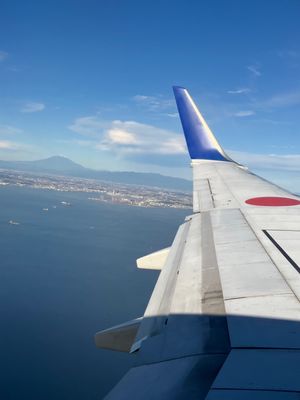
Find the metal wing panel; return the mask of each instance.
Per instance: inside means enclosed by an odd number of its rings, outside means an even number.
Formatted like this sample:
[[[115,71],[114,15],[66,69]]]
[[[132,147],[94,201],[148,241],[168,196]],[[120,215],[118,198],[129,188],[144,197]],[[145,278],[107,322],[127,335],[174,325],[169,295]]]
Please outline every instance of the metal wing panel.
[[[241,349],[237,349],[231,351],[213,384],[211,389],[233,389],[256,390],[283,391],[300,392],[300,351],[295,350],[275,349],[251,349],[245,350]]]
[[[166,280],[163,273],[167,266],[163,269],[153,293],[160,287],[165,287],[160,298],[153,296],[146,311],[136,339],[138,341],[143,337],[148,339],[140,342],[139,358],[146,362],[160,362],[164,360],[189,356],[199,354],[227,353],[229,348],[228,335],[222,291],[214,248],[213,237],[210,218],[209,214],[204,213],[200,215],[193,215],[187,223],[186,234],[179,240],[175,240],[170,253],[176,254],[176,262],[172,261],[168,275],[173,279]],[[169,286],[164,286],[168,282]]]
[[[105,398],[105,400],[123,400],[127,399],[146,400],[164,400],[171,399],[175,400],[184,399],[195,400],[204,399],[212,383],[214,378],[224,361],[225,356],[216,354],[212,356],[201,355],[170,360],[162,362],[135,367],[130,370]]]
[[[265,390],[254,390],[232,389],[213,389],[209,391],[206,400],[300,400],[300,394],[297,392],[292,392]]]
[[[230,160],[216,140],[185,89],[176,87],[174,90],[184,131],[192,160],[194,183],[193,197],[195,214],[188,217],[179,229],[168,255],[131,348],[137,364],[109,394],[106,399],[140,398],[151,399],[205,399],[250,399],[264,400],[270,398],[292,400],[300,397],[299,369],[300,361],[300,292],[299,263],[300,201],[298,197],[251,173],[246,169]]]
[[[198,212],[205,211],[212,208],[236,208],[240,207],[244,209],[254,207],[249,205],[245,202],[251,198],[262,197],[288,197],[299,201],[299,197],[291,194],[285,190],[249,172],[247,169],[232,162],[227,162],[204,160],[192,160],[194,189],[193,190],[193,198],[198,200],[194,204],[194,212]],[[209,192],[203,184],[203,180],[208,182]],[[211,199],[210,208],[205,204]]]

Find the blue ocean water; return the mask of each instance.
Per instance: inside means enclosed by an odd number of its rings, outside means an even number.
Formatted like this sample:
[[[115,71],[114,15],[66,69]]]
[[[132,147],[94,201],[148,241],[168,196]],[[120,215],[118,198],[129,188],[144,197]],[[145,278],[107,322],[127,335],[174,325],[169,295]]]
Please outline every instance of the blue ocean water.
[[[179,225],[190,211],[169,209],[149,209],[89,201],[86,193],[71,193],[8,186],[0,188],[0,245],[1,255],[0,278],[0,315],[1,319],[0,334],[0,399],[6,400],[29,399],[33,400],[64,399],[101,399],[133,364],[133,356],[127,354],[97,349],[93,341],[93,335],[97,331],[142,315],[147,304],[157,278],[157,272],[138,270],[135,266],[135,258],[169,245],[172,241]],[[71,206],[62,206],[61,201],[70,202]],[[19,225],[9,224],[10,220],[19,222]]]

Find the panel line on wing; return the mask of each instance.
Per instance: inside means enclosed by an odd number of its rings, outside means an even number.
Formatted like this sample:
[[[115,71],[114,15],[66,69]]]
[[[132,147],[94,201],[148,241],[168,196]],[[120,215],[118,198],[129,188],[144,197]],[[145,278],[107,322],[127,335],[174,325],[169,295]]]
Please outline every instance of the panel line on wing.
[[[293,259],[280,245],[271,235],[267,230],[262,230],[263,232],[269,239],[274,245],[289,262],[298,273],[300,273],[300,268],[296,262]]]

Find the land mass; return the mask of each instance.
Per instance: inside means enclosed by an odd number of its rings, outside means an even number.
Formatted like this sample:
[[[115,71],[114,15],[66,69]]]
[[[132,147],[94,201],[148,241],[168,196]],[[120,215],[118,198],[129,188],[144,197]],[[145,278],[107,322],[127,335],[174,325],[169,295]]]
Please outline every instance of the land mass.
[[[42,189],[66,192],[84,192],[89,194],[89,200],[94,201],[106,202],[143,207],[159,207],[182,208],[192,208],[191,194],[183,191],[175,191],[170,189],[146,186],[103,181],[69,176],[55,175],[35,172],[17,171],[10,169],[0,169],[0,186],[4,187],[8,185],[12,185],[22,187],[29,187],[37,189]],[[70,205],[64,202],[61,204]]]
[[[0,169],[5,170],[11,170],[44,174],[67,176],[97,180],[108,182],[113,182],[123,184],[130,184],[176,190],[190,192],[192,191],[192,182],[185,179],[166,176],[155,173],[142,173],[126,171],[113,171],[97,170],[86,168],[79,164],[65,157],[59,156],[54,156],[49,158],[35,161],[8,161],[0,160]]]

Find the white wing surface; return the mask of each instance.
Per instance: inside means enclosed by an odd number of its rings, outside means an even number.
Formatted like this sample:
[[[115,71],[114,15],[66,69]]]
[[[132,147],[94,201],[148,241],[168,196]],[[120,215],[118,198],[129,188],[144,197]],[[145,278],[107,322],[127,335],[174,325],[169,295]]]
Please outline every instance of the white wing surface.
[[[139,267],[162,269],[143,318],[96,334],[98,346],[131,351],[136,360],[136,367],[132,368],[105,399],[200,399],[215,400],[260,399],[300,399],[300,209],[300,198],[253,174],[229,158],[216,140],[186,89],[174,86],[175,96],[193,168],[193,215],[188,216],[179,229],[171,247],[139,260]]]

